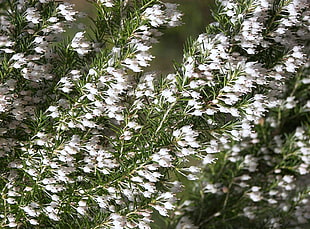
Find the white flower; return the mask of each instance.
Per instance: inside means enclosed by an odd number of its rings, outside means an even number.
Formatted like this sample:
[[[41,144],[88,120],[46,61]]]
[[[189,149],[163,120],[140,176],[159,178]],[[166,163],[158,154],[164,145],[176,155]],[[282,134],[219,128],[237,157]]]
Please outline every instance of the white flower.
[[[135,72],[141,72],[142,70],[139,65],[139,61],[137,60],[132,59],[128,58],[127,57],[124,61],[124,66],[125,66]]]
[[[262,197],[260,193],[258,192],[252,192],[248,193],[248,194],[251,200],[255,202],[259,202],[261,199],[262,201]]]
[[[8,225],[8,227],[13,227],[11,228],[16,227],[17,227],[17,223],[13,222],[10,222]]]
[[[79,207],[76,209],[79,214],[84,215],[85,215],[86,211],[87,210],[83,207]]]
[[[26,14],[26,19],[29,23],[30,22],[34,24],[36,24],[40,23],[40,16],[36,9],[32,7],[28,8],[27,7]]]
[[[85,32],[77,32],[71,42],[71,46],[78,54],[83,55],[87,54],[90,50],[90,45],[88,41],[87,43],[84,37]]]
[[[114,5],[113,0],[97,0],[105,6],[108,7],[113,7]]]
[[[162,167],[170,167],[172,166],[171,161],[172,161],[172,157],[169,153],[169,150],[167,149],[160,149],[158,153],[156,153],[152,156],[152,160],[156,162]]]
[[[287,109],[291,109],[295,107],[297,103],[297,101],[295,101],[295,97],[293,96],[289,97],[287,97],[285,102],[284,107]]]
[[[73,21],[75,20],[74,16],[78,13],[75,11],[74,12],[72,5],[68,3],[62,3],[64,4],[60,4],[57,9],[58,9],[60,14],[68,21]]]
[[[215,184],[211,184],[210,183],[206,184],[203,188],[203,191],[206,193],[212,193],[214,194],[218,192],[218,189],[216,185]]]
[[[130,131],[126,130],[127,131],[124,131],[123,135],[121,137],[125,140],[127,141],[131,139],[132,137],[132,133]]]
[[[34,209],[29,206],[24,206],[26,207],[21,207],[21,209],[23,209],[25,213],[32,217],[34,217],[38,216],[38,214]]]
[[[132,177],[131,179],[133,182],[137,182],[142,183],[143,181],[143,179],[139,176],[134,176],[136,177]]]
[[[164,90],[163,90],[161,94],[162,94],[163,97],[167,99],[168,102],[172,103],[176,101],[176,99],[173,95],[173,93],[170,89],[166,89]]]
[[[293,182],[294,178],[293,180],[293,176],[287,175],[286,175],[282,178],[283,180],[284,181],[289,184]]]
[[[157,210],[160,215],[164,216],[168,216],[168,212],[166,208],[162,206],[158,205],[152,205],[153,208]]]
[[[165,20],[164,11],[161,10],[161,6],[156,4],[151,7],[147,8],[144,12],[144,17],[150,21],[150,23],[153,27],[157,27],[165,23]]]
[[[205,165],[213,163],[218,159],[216,158],[215,158],[211,155],[207,154],[209,155],[204,156],[203,159],[203,164]]]
[[[57,216],[54,212],[50,212],[47,214],[49,218],[55,221],[59,221],[60,220],[59,216]]]
[[[39,225],[39,222],[38,221],[34,219],[30,219],[29,222],[31,225]]]
[[[16,204],[17,203],[15,199],[11,198],[7,198],[6,201],[7,203],[12,204]]]

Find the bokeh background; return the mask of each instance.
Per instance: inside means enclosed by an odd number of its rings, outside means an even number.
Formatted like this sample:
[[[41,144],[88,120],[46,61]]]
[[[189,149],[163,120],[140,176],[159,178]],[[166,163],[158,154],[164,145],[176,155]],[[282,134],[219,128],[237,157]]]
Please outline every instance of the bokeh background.
[[[190,38],[196,38],[199,34],[204,32],[206,25],[212,22],[211,13],[211,9],[214,5],[214,0],[165,0],[162,2],[168,2],[175,3],[179,4],[179,10],[183,12],[182,25],[176,28],[170,28],[164,31],[164,35],[160,38],[160,42],[153,47],[152,53],[156,58],[151,62],[151,66],[147,70],[151,71],[153,70],[160,71],[163,75],[173,71],[173,63],[175,62],[179,63],[182,59],[183,48],[186,41]],[[94,15],[95,12],[91,4],[85,0],[65,0],[68,2],[75,4],[75,8],[80,11],[87,13],[89,15]]]

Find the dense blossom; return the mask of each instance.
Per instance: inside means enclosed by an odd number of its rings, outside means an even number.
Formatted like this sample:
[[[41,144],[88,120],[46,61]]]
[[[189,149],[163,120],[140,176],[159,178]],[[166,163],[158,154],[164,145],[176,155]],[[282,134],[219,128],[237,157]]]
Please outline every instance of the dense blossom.
[[[144,72],[154,57],[151,53],[152,44],[157,43],[163,29],[180,25],[181,14],[176,5],[155,0],[131,1],[93,1],[98,15],[93,19],[92,36],[80,30],[70,39],[61,42],[61,35],[78,15],[71,4],[47,0],[1,2],[0,49],[0,149],[1,181],[0,224],[2,228],[39,227],[128,228],[151,228],[155,211],[177,228],[207,228],[211,222],[216,227],[230,217],[235,220],[227,211],[229,207],[247,224],[258,222],[271,228],[309,223],[309,189],[298,184],[309,171],[309,91],[309,65],[307,40],[309,36],[309,4],[305,0],[282,1],[263,0],[245,1],[217,1],[216,22],[207,27],[206,31],[188,45],[184,53],[183,61],[173,73],[160,77],[157,72]],[[201,201],[198,206],[194,200],[183,200],[180,194],[189,183],[193,192],[198,192]],[[209,203],[222,199],[208,212]],[[267,208],[275,211],[266,216]],[[290,120],[299,116],[301,121]],[[289,211],[291,217],[283,217]]]

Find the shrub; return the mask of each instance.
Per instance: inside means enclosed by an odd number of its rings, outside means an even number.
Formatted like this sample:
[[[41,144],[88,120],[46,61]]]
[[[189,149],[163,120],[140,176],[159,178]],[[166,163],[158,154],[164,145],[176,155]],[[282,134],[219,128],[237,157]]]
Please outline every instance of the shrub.
[[[75,18],[80,15],[70,4],[47,0],[1,0],[0,55],[0,137],[1,193],[0,210],[1,228],[157,228],[162,217],[166,228],[300,228],[309,222],[309,183],[302,180],[309,172],[309,17],[309,3],[305,0],[235,0],[217,1],[213,16],[215,20],[198,38],[187,43],[182,63],[176,64],[174,72],[165,76],[144,70],[153,58],[150,50],[164,29],[179,25],[181,16],[176,5],[155,0],[104,0],[92,1],[97,13],[92,20],[91,32],[80,31],[71,39],[64,36],[65,29],[75,24]]]

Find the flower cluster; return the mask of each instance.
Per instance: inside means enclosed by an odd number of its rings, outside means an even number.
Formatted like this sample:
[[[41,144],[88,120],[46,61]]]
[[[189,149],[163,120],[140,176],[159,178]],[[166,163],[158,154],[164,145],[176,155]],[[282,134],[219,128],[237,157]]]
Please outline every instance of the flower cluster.
[[[233,45],[233,57],[239,59],[237,67],[230,63],[227,69],[233,70],[231,80],[219,90],[220,94],[213,106],[220,106],[218,112],[225,112],[227,105],[233,108],[235,112],[230,111],[231,117],[240,117],[244,119],[230,131],[232,137],[215,136],[215,140],[211,140],[206,152],[217,154],[210,159],[217,157],[216,162],[205,167],[205,172],[193,186],[192,190],[201,196],[201,190],[205,193],[199,200],[199,205],[196,201],[180,203],[177,212],[180,216],[175,222],[176,227],[190,228],[193,224],[203,228],[225,228],[229,225],[251,228],[272,228],[295,227],[306,225],[309,221],[309,184],[304,178],[309,172],[309,117],[308,113],[309,93],[307,92],[309,75],[309,49],[303,37],[297,31],[310,27],[307,18],[309,4],[303,1],[284,2],[279,6],[277,2],[269,1],[255,1],[241,5],[233,1],[224,1],[220,10],[216,14],[220,24],[213,24],[208,28],[213,34],[218,26],[225,26],[230,29],[230,33],[235,34],[228,43]],[[213,40],[209,38],[208,43],[202,44],[201,51],[210,46],[208,52],[203,56],[215,54]],[[218,61],[212,57],[210,68],[212,63],[216,65],[215,69],[220,69],[222,62],[218,54]],[[249,102],[245,103],[244,95],[251,91],[256,93]],[[278,33],[284,25],[288,33]],[[276,62],[269,55],[279,58]],[[213,80],[211,86],[218,82]],[[204,71],[207,67],[199,68]],[[201,201],[205,204],[200,207]],[[201,43],[202,37],[197,41]],[[287,17],[290,23],[286,23]],[[254,37],[255,41],[251,42]]]

